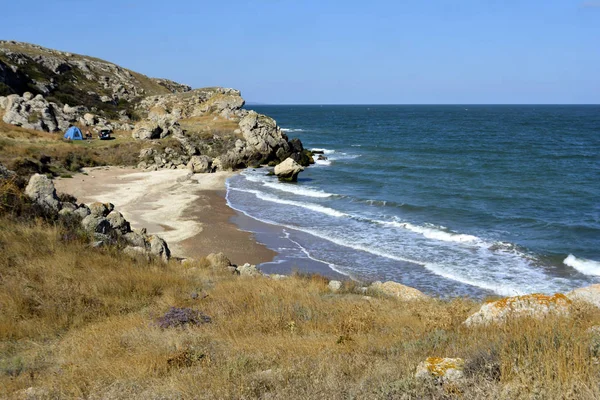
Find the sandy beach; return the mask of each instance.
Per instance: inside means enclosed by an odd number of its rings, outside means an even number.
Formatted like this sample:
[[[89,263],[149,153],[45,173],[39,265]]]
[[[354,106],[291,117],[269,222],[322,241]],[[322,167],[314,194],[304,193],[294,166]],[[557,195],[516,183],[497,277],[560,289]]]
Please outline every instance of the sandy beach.
[[[75,175],[71,178],[57,178],[55,182],[58,193],[67,193],[77,197],[78,201],[88,204],[96,201],[113,203],[134,228],[146,228],[150,234],[157,234],[165,239],[175,257],[190,258],[199,258],[215,252],[223,252],[236,264],[250,263],[255,264],[271,261],[276,254],[256,241],[252,234],[241,230],[229,220],[237,213],[227,206],[225,198],[225,180],[234,173],[222,172],[211,174],[191,174],[187,169],[179,170],[162,170],[151,172],[142,172],[138,169],[115,167],[85,168],[83,173]]]

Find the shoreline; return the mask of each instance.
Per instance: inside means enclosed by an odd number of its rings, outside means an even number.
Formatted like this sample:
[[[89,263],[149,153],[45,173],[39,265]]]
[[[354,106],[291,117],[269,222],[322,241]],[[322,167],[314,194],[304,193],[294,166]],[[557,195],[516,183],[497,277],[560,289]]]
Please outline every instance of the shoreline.
[[[241,230],[231,219],[238,213],[228,206],[225,197],[226,192],[225,181],[235,172],[222,172],[210,174],[193,174],[186,169],[144,172],[134,168],[114,167],[95,167],[86,169],[70,178],[56,178],[55,185],[58,193],[67,193],[76,197],[80,203],[109,202],[130,222],[133,229],[146,228],[149,234],[156,234],[162,237],[168,244],[174,257],[189,258],[200,258],[212,253],[222,252],[235,264],[272,262],[278,253],[257,241],[253,233]]]

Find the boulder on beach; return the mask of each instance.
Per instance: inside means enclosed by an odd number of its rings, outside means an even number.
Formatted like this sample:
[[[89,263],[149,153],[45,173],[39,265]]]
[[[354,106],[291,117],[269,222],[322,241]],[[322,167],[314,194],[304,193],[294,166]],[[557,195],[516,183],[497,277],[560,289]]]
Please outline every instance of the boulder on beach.
[[[291,182],[296,182],[299,173],[305,169],[291,158],[287,158],[287,159],[275,167],[274,172],[280,181]]]
[[[186,166],[194,173],[207,173],[212,172],[212,160],[209,156],[203,155],[195,155],[191,157],[189,162]]]
[[[468,317],[464,324],[470,327],[488,324],[495,324],[505,322],[511,318],[518,318],[522,317],[539,318],[552,314],[560,314],[564,315],[569,313],[572,301],[562,293],[558,293],[552,296],[541,294],[534,294],[504,298],[500,300],[487,303],[481,306],[480,310]]]

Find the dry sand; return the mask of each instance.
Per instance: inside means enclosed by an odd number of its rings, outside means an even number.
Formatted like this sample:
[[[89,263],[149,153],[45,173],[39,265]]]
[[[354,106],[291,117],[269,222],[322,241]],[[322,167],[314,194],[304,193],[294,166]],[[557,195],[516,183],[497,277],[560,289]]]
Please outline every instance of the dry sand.
[[[141,172],[137,169],[114,167],[85,168],[84,174],[78,174],[71,178],[58,178],[55,183],[58,192],[71,194],[81,202],[88,204],[96,201],[113,203],[134,228],[146,228],[150,234],[157,234],[166,240],[174,256],[188,258],[199,258],[213,252],[223,252],[236,264],[250,263],[254,264],[271,261],[276,254],[264,246],[256,242],[252,234],[241,231],[229,219],[237,213],[227,206],[225,198],[225,181],[233,173],[223,172],[211,174],[191,174],[188,169],[178,170],[163,170],[151,172]]]

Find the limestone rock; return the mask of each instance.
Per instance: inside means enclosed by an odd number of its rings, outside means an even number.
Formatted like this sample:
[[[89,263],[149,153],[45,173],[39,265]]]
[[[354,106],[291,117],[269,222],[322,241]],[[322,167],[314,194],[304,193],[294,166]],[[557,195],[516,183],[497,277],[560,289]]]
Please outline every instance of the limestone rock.
[[[142,121],[136,124],[132,133],[133,138],[142,140],[159,139],[168,136],[159,125],[156,121],[146,120],[148,121]]]
[[[76,209],[72,212],[80,218],[82,219],[89,215],[90,215],[90,209],[85,205],[81,205]]]
[[[203,155],[196,155],[191,157],[189,162],[187,166],[193,173],[207,173],[212,171],[212,160],[210,157]]]
[[[418,379],[428,380],[432,379],[442,383],[459,383],[464,377],[464,360],[460,358],[447,358],[429,357],[418,365],[416,370],[415,377]]]
[[[114,209],[114,205],[110,203],[105,203],[95,202],[89,205],[90,214],[93,216],[98,217],[105,217]]]
[[[239,126],[243,136],[247,143],[249,148],[259,153],[268,160],[274,159],[274,155],[280,160],[287,158],[290,154],[290,147],[287,141],[287,136],[285,136],[272,118],[250,111],[245,117],[240,120]]]
[[[528,317],[539,318],[543,317],[551,313],[560,314],[568,314],[572,301],[563,294],[558,293],[552,296],[541,294],[534,294],[505,298],[500,300],[487,303],[481,306],[480,310],[468,317],[464,324],[469,327],[494,323],[501,323],[510,318]]]
[[[145,248],[146,244],[144,236],[140,231],[135,230],[135,231],[124,234],[123,237],[131,246]]]
[[[46,175],[34,174],[30,179],[28,184],[25,190],[25,194],[34,202],[44,207],[58,211],[61,207],[61,203],[58,197],[53,183]]]
[[[245,264],[237,267],[238,273],[242,276],[261,276],[262,274],[258,268],[254,265],[248,263]]]
[[[113,210],[106,216],[106,218],[110,225],[112,229],[116,231],[121,234],[125,234],[131,231],[130,227],[130,223],[126,220],[120,212]]]
[[[396,297],[403,301],[426,300],[430,298],[420,291],[414,288],[409,287],[393,281],[388,281],[384,283],[378,281],[373,283],[370,287],[371,289],[382,293],[386,295]]]
[[[280,181],[296,182],[299,173],[305,169],[291,158],[287,158],[286,160],[276,166],[275,167],[274,172]]]
[[[328,285],[329,289],[334,292],[335,292],[339,291],[342,287],[342,282],[335,280],[331,280]]]
[[[566,294],[566,297],[573,301],[581,301],[592,305],[600,308],[600,284],[595,284],[590,286],[576,289]]]
[[[107,234],[111,231],[111,225],[105,217],[91,214],[84,218],[81,222],[82,226],[86,231],[94,233]]]
[[[209,263],[210,263],[211,267],[218,269],[224,269],[232,265],[229,259],[221,252],[219,253],[213,253],[209,254],[206,258]]]
[[[170,257],[170,251],[166,242],[158,236],[154,235],[148,238],[148,242],[150,247],[150,254],[159,258],[166,262]]]

